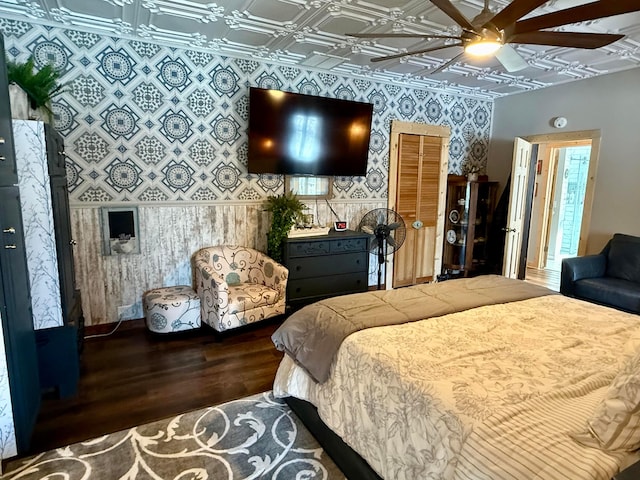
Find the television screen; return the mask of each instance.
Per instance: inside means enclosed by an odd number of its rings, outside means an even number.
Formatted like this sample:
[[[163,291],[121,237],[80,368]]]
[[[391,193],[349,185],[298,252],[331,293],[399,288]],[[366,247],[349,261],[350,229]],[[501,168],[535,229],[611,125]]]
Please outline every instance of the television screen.
[[[260,173],[338,176],[366,176],[373,104],[256,88],[252,87],[250,91],[248,168],[249,173]]]

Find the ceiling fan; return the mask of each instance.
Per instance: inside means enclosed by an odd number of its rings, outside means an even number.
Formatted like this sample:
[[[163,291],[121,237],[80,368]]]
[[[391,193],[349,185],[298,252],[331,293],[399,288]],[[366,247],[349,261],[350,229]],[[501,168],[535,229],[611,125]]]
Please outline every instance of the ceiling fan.
[[[488,7],[488,0],[484,0],[484,8],[474,19],[468,20],[450,0],[429,0],[437,7],[458,24],[462,30],[460,36],[400,33],[379,34],[359,33],[346,34],[358,38],[422,38],[430,40],[453,40],[454,42],[437,45],[414,51],[380,57],[372,58],[371,62],[379,62],[407,56],[416,55],[454,47],[463,47],[463,51],[430,73],[438,73],[457,61],[462,55],[483,56],[494,55],[507,71],[514,72],[527,67],[526,61],[509,44],[530,44],[589,49],[600,48],[621,39],[625,35],[611,34],[550,31],[548,29],[579,22],[588,21],[631,12],[640,11],[640,2],[636,0],[601,0],[521,20],[519,20],[549,0],[515,0],[495,15]]]

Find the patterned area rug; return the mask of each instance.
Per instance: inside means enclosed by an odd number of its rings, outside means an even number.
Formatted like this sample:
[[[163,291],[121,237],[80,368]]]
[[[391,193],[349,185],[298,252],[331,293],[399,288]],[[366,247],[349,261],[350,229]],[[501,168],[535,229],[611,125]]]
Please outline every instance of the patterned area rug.
[[[345,479],[345,477],[285,403],[273,397],[270,391],[260,394],[140,426],[9,463],[4,479],[109,479],[232,480],[266,478],[277,480]]]

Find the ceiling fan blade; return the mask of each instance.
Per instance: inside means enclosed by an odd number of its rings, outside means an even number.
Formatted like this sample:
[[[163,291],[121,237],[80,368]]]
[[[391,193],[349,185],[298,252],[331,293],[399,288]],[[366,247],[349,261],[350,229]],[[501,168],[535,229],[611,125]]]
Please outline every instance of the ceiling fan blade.
[[[515,0],[499,12],[489,21],[484,25],[494,25],[499,31],[510,25],[522,17],[548,1],[549,0]]]
[[[458,61],[458,59],[462,57],[463,56],[465,52],[464,51],[459,54],[455,56],[447,62],[442,65],[432,72],[430,72],[430,74],[434,74],[439,73]]]
[[[460,46],[463,44],[461,43],[457,44],[445,45],[414,51],[397,54],[381,57],[372,58],[370,62],[379,62],[412,55],[417,55],[430,52],[452,47],[456,46]]]
[[[431,0],[431,4],[432,3],[446,14],[465,30],[475,31],[475,28],[465,16],[452,4],[450,0]]]
[[[461,40],[460,36],[442,35],[419,34],[401,33],[381,33],[377,34],[373,33],[348,33],[345,35],[360,38],[414,38],[437,39],[456,39]]]
[[[566,47],[576,48],[595,49],[608,45],[624,37],[624,35],[612,34],[584,33],[570,32],[537,31],[510,35],[508,39],[508,43],[517,43]]]
[[[514,72],[522,70],[529,66],[522,56],[512,47],[508,45],[503,45],[495,54],[496,59],[499,61],[508,72]]]
[[[566,9],[515,22],[514,33],[523,33],[575,23],[603,18],[611,16],[640,11],[640,5],[637,0],[626,0],[606,1],[602,0]]]

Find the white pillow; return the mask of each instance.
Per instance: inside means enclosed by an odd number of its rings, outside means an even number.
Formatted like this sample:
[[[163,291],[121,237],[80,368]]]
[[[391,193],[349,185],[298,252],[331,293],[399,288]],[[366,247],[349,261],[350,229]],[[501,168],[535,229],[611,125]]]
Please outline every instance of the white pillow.
[[[632,451],[640,449],[640,351],[634,355],[629,357],[618,374],[611,383],[603,399],[596,408],[592,416],[587,422],[588,434],[583,433],[571,436],[577,441],[587,446],[595,446],[605,450]]]

